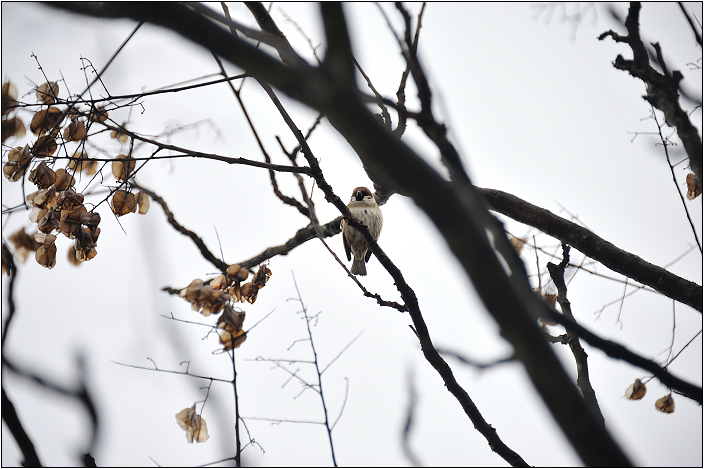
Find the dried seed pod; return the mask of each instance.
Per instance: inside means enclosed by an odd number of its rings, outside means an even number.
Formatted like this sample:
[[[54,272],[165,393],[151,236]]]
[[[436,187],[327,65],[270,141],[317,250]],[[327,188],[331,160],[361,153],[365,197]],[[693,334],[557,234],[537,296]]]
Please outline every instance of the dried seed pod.
[[[1,105],[2,117],[8,114],[14,109],[17,104],[17,99],[18,95],[16,87],[10,82],[4,82],[2,85],[2,100]]]
[[[92,226],[96,226],[100,223],[101,219],[100,214],[96,212],[85,212],[80,214],[80,220],[82,224]]]
[[[671,393],[665,396],[664,396],[656,401],[655,406],[658,411],[665,413],[673,413],[675,409],[675,404]]]
[[[203,419],[195,412],[195,404],[190,408],[184,409],[176,415],[177,423],[181,429],[185,430],[188,443],[193,443],[194,439],[198,443],[206,442],[209,438],[206,421]]]
[[[75,117],[71,119],[71,123],[65,128],[63,135],[66,141],[81,141],[86,137],[87,133],[84,123],[80,120]]]
[[[702,187],[701,183],[693,173],[689,173],[686,177],[686,182],[688,190],[686,196],[688,200],[692,200],[701,195],[702,191]]]
[[[2,120],[2,142],[4,143],[6,139],[13,136],[17,138],[22,138],[26,133],[26,129],[24,124],[21,119],[15,117],[10,118]]]
[[[235,332],[221,331],[219,335],[220,343],[224,345],[224,350],[230,350],[234,348],[238,348],[246,339],[246,333],[241,329]]]
[[[242,285],[240,293],[241,293],[241,301],[246,301],[252,304],[256,301],[258,293],[260,287],[257,285],[249,282]]]
[[[76,246],[71,246],[69,249],[67,256],[70,264],[76,266],[80,265],[81,263],[82,262],[77,259],[77,251],[75,247]]]
[[[54,183],[56,179],[56,175],[52,169],[47,166],[46,162],[41,162],[35,169],[30,172],[29,180],[37,185],[41,189],[47,189]]]
[[[121,143],[125,143],[130,140],[129,139],[129,135],[120,131],[112,130],[110,133],[110,138],[118,140]],[[126,122],[122,124],[123,129],[124,128],[126,124]]]
[[[48,109],[40,110],[34,115],[30,124],[30,130],[36,135],[40,135],[48,132],[58,126],[64,117],[64,113],[59,109],[55,107],[49,107]]]
[[[92,108],[89,117],[89,122],[97,122],[104,123],[108,118],[108,111],[103,107],[98,107],[96,108]]]
[[[56,254],[57,250],[56,245],[52,243],[48,245],[43,245],[36,251],[35,258],[39,264],[47,268],[51,269],[55,266],[56,262]]]
[[[524,246],[526,242],[526,240],[521,238],[511,237],[510,242],[518,254],[520,255]]]
[[[134,170],[136,165],[136,161],[131,157],[129,157],[123,154],[119,154],[115,159],[112,164],[112,172],[114,176],[117,181],[126,181]]]
[[[82,151],[76,151],[69,161],[67,168],[74,171],[79,172],[85,172],[89,176],[96,174],[98,169],[98,161],[89,159],[86,153]]]
[[[60,222],[60,226],[59,228],[62,233],[71,239],[75,239],[82,230],[82,215],[86,213],[87,209],[82,205],[79,206],[75,207],[70,210],[65,209],[61,211]]]
[[[252,283],[260,288],[264,287],[266,283],[272,274],[271,270],[265,266],[260,266],[257,272],[252,279]]]
[[[226,290],[228,287],[228,283],[226,279],[226,276],[222,275],[219,275],[210,281],[210,286],[217,290]]]
[[[238,264],[231,264],[226,271],[227,276],[233,280],[239,282],[246,280],[249,275],[248,269],[242,267]]]
[[[74,246],[77,261],[84,262],[93,259],[97,255],[97,251],[95,247],[95,239],[91,236],[89,231],[85,228],[80,231],[75,241]]]
[[[6,178],[12,182],[14,182],[22,178],[26,172],[32,160],[32,156],[29,149],[29,145],[25,145],[24,147],[18,147],[11,150],[8,154],[8,161],[3,168],[3,173]]]
[[[57,210],[51,209],[42,209],[39,215],[37,222],[37,227],[41,233],[48,234],[55,230],[59,229],[61,224],[60,219],[60,214]]]
[[[75,184],[75,178],[71,175],[67,173],[65,169],[61,168],[56,171],[56,180],[53,185],[57,190],[62,191],[67,189]]]
[[[139,207],[139,211],[138,213],[143,215],[147,213],[150,207],[150,200],[147,194],[142,191],[139,191],[136,196]]]
[[[35,251],[43,245],[35,240],[34,235],[26,234],[24,226],[21,229],[9,236],[8,240],[12,243],[15,250],[15,258],[21,263],[26,262],[30,252]]]
[[[47,82],[43,84],[38,86],[36,90],[36,96],[38,101],[44,104],[50,104],[54,102],[58,96],[59,92],[59,85],[55,82]]]
[[[129,213],[136,212],[137,204],[135,195],[124,190],[117,190],[113,195],[111,202],[111,206],[114,213],[118,216],[122,216]]]
[[[61,204],[62,208],[66,210],[71,210],[76,207],[82,205],[84,201],[84,197],[82,193],[78,193],[72,188],[61,192],[58,199],[58,203]]]
[[[638,400],[642,399],[645,395],[647,390],[645,384],[642,383],[640,379],[636,379],[635,382],[628,387],[625,394],[625,398],[631,400]]]
[[[55,141],[55,138],[53,134],[47,134],[39,137],[32,148],[32,153],[35,157],[40,158],[44,158],[52,156],[56,151],[58,147]]]
[[[48,189],[43,189],[32,193],[27,196],[26,199],[27,202],[35,207],[43,208],[47,208],[51,209],[56,208],[58,202],[58,198],[55,187]]]
[[[37,250],[35,256],[36,259],[39,264],[50,269],[54,267],[56,263],[56,247],[55,242],[57,236],[49,234],[37,233],[35,236],[35,240],[42,245]]]

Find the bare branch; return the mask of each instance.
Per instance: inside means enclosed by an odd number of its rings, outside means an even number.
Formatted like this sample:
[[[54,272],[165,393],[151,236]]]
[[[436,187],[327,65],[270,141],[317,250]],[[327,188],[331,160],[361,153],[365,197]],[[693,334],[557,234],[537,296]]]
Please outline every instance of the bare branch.
[[[30,467],[40,467],[42,466],[31,439],[24,429],[18,415],[12,402],[8,397],[3,386],[1,390],[2,410],[2,420],[7,426],[18,445],[23,455],[24,459],[21,466]]]
[[[679,71],[673,71],[669,77],[659,46],[655,48],[659,60],[663,69],[664,75],[658,72],[651,66],[646,48],[640,36],[639,21],[639,15],[641,6],[640,2],[631,2],[625,24],[628,32],[628,36],[622,36],[612,31],[608,31],[599,35],[599,40],[609,37],[620,43],[627,43],[632,49],[634,56],[633,60],[626,60],[619,54],[612,65],[618,69],[628,71],[630,75],[643,81],[647,88],[647,94],[644,99],[664,113],[666,123],[677,130],[679,136],[683,143],[688,156],[694,173],[701,183],[702,179],[702,142],[697,129],[691,122],[687,114],[680,106],[678,97],[679,83],[683,77]]]
[[[568,330],[569,345],[575,359],[577,370],[577,384],[588,406],[595,416],[605,425],[605,421],[597,400],[595,392],[590,382],[587,355],[580,343],[579,338],[576,333]],[[563,243],[562,247],[563,251],[563,261],[558,265],[548,262],[547,267],[551,277],[558,291],[558,296],[557,300],[560,305],[563,314],[574,321],[575,319],[572,313],[570,303],[567,297],[567,287],[564,279],[565,269],[569,262],[569,246]]]
[[[693,282],[682,278],[658,266],[651,264],[643,259],[617,247],[587,229],[556,215],[549,211],[531,204],[511,194],[493,189],[476,188],[489,204],[489,208],[520,222],[534,227],[577,249],[587,256],[600,262],[610,269],[651,287],[666,296],[676,300],[702,312],[702,287]]]
[[[154,192],[140,185],[136,184],[134,185],[143,191],[161,206],[165,214],[170,225],[179,232],[192,239],[200,251],[202,256],[222,272],[225,273],[229,265],[215,256],[207,247],[202,239],[194,232],[184,227],[176,221],[175,217],[169,208],[165,200]]]

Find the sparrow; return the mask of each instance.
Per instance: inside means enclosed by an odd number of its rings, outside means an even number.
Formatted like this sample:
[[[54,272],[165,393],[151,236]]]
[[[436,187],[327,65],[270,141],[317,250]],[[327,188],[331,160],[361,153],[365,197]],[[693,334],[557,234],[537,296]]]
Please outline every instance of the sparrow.
[[[374,240],[378,240],[383,223],[383,218],[382,213],[369,189],[365,187],[356,187],[353,192],[348,206],[353,216],[365,224],[368,228]],[[367,243],[362,234],[349,225],[343,220],[341,224],[343,236],[343,244],[348,261],[354,257],[351,270],[351,274],[363,276],[367,274],[365,263],[369,261],[372,253]]]

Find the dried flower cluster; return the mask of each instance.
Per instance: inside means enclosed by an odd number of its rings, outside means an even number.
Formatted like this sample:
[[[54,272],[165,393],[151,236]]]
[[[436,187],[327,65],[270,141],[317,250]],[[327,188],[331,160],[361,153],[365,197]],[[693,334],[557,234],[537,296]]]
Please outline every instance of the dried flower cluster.
[[[37,186],[37,190],[26,197],[26,201],[32,208],[28,219],[37,226],[38,233],[27,234],[23,228],[10,237],[19,261],[24,262],[30,252],[35,252],[36,261],[49,269],[56,265],[56,235],[60,233],[75,241],[68,254],[69,261],[76,266],[97,256],[96,246],[100,231],[100,216],[93,208],[90,212],[84,204],[84,196],[74,188],[77,175],[94,176],[100,171],[98,161],[90,159],[84,150],[76,150],[65,168],[54,169],[59,159],[56,155],[58,149],[71,142],[79,142],[79,148],[84,148],[90,124],[104,122],[109,118],[106,109],[93,107],[88,111],[80,111],[75,104],[70,105],[59,98],[60,87],[57,82],[47,82],[37,87],[35,91],[39,109],[33,114],[30,124],[30,130],[37,139],[32,143],[10,149],[7,153],[7,162],[3,167],[3,174],[9,181],[14,182],[26,178]],[[19,108],[30,109],[28,105],[18,102],[18,91],[12,83],[6,81],[2,86],[2,142],[9,138],[22,138],[26,133],[25,124],[15,114]],[[149,208],[149,199],[143,192],[133,193],[128,190],[120,188],[112,193],[110,204],[113,211],[118,217],[133,212],[146,213]],[[112,165],[113,175],[121,187],[130,187],[128,183],[135,170],[136,161],[130,156],[121,154],[116,157]],[[124,144],[125,134],[117,134],[112,136]]]
[[[206,421],[203,419],[195,412],[195,403],[192,407],[184,409],[176,415],[177,423],[181,429],[185,430],[188,443],[193,443],[194,439],[198,443],[203,443],[209,439],[209,434],[208,436]]]
[[[246,312],[232,306],[234,302],[247,302],[251,304],[255,302],[259,290],[264,287],[272,273],[268,267],[261,266],[250,282],[242,284],[249,276],[249,270],[236,263],[228,267],[225,275],[219,275],[206,284],[201,279],[195,279],[184,289],[180,292],[179,296],[190,302],[194,311],[199,311],[205,316],[221,313],[217,321],[216,326],[219,331],[220,342],[226,351],[238,347],[247,339],[242,327]]]

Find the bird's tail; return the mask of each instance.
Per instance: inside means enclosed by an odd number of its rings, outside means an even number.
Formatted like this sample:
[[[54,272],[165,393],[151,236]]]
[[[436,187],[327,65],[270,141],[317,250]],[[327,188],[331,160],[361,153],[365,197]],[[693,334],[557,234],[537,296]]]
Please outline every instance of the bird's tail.
[[[352,263],[351,273],[355,275],[365,276],[367,273],[364,258],[361,258],[357,259],[356,256]]]

